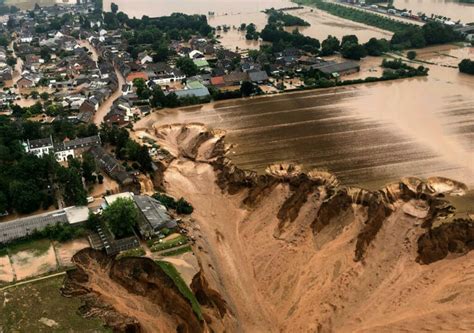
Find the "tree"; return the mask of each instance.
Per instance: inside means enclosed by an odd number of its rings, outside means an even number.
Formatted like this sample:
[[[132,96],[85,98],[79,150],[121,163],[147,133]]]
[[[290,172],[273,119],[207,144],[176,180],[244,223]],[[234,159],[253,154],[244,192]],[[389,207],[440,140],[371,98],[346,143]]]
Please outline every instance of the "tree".
[[[83,186],[81,175],[79,168],[75,167],[66,168],[60,167],[58,171],[58,179],[60,183],[59,186],[63,194],[63,199],[67,205],[79,205],[79,206],[87,204],[87,193]]]
[[[434,44],[438,44],[450,42],[455,40],[459,37],[454,31],[452,27],[439,22],[427,22],[421,29],[424,37],[428,45]]]
[[[197,65],[193,62],[193,60],[187,57],[181,57],[177,60],[176,65],[179,69],[183,71],[186,76],[193,76],[197,74],[198,73],[198,69]]]
[[[356,44],[358,44],[358,37],[355,35],[344,35],[341,42],[341,46],[342,46],[347,43]]]
[[[35,100],[39,98],[40,95],[38,91],[34,90],[32,92],[31,90],[30,97]]]
[[[40,51],[40,55],[43,60],[45,60],[45,62],[49,62],[51,58],[51,52],[52,52],[50,48],[46,46],[42,46]]]
[[[143,170],[148,171],[152,171],[152,160],[149,154],[148,148],[145,146],[140,146],[139,151],[136,159],[137,161],[140,165],[142,169]]]
[[[18,212],[24,214],[32,213],[40,208],[42,200],[42,196],[39,188],[38,188],[33,180],[30,180],[25,182],[23,181],[16,180],[12,182],[11,181],[9,189],[11,199],[12,207]]]
[[[257,40],[259,36],[258,32],[257,32],[255,24],[251,23],[250,24],[246,26],[246,39],[249,40]]]
[[[145,80],[141,78],[136,78],[135,80],[134,78],[133,84],[136,89],[137,97],[138,95],[139,99],[144,100],[148,99],[150,96],[150,91],[147,86]]]
[[[94,157],[89,153],[85,152],[82,156],[82,166],[83,176],[87,183],[88,182],[92,182],[95,180],[95,176],[92,174],[94,173],[96,169],[96,165]]]
[[[459,63],[458,68],[459,66],[459,71],[463,73],[474,75],[474,61],[469,59],[464,59]]]
[[[191,204],[187,202],[184,198],[181,198],[177,201],[176,206],[176,212],[179,214],[184,214],[188,215],[192,213],[194,209],[193,208]]]
[[[364,44],[364,46],[366,50],[368,55],[373,56],[380,56],[385,52],[389,51],[389,44],[387,40],[383,39],[381,39],[371,38],[368,42]]]
[[[342,45],[341,51],[342,57],[355,60],[359,60],[367,55],[367,52],[363,45],[348,43],[346,43]]]
[[[119,9],[118,5],[112,2],[111,5],[111,10],[113,14],[117,14],[117,13]]]
[[[0,192],[0,214],[2,214],[7,211],[8,205],[8,203],[6,195],[1,191]]]
[[[408,51],[407,54],[407,58],[411,60],[414,60],[416,58],[417,54],[415,51]]]
[[[13,67],[17,64],[17,58],[10,56],[8,56],[6,62],[8,66]]]
[[[45,101],[47,101],[48,100],[50,96],[48,92],[44,92],[40,94],[40,98]]]
[[[138,222],[139,213],[133,201],[129,199],[122,198],[118,198],[109,206],[103,211],[102,216],[104,220],[108,225],[111,230],[116,237],[117,238],[122,238],[133,234],[133,228]]]
[[[242,96],[249,96],[256,92],[256,88],[252,82],[248,81],[244,81],[241,86],[240,89]]]
[[[321,55],[325,56],[326,55],[331,55],[340,50],[340,43],[338,39],[337,38],[330,35],[322,42],[322,48]]]

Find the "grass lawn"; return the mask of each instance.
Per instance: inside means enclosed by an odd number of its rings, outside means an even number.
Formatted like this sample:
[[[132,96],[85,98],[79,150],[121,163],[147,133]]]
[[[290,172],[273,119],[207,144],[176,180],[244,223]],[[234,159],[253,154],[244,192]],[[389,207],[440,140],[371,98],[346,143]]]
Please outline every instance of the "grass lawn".
[[[187,252],[191,252],[192,250],[191,246],[189,245],[188,245],[181,248],[174,250],[168,251],[160,254],[163,256],[173,256],[182,254]]]
[[[14,288],[8,289],[0,295],[0,332],[80,332],[89,333],[112,332],[104,327],[100,320],[96,319],[84,319],[77,313],[78,309],[81,304],[80,300],[76,298],[66,298],[61,295],[59,290],[62,285],[64,277],[61,276]]]
[[[47,252],[49,249],[51,245],[51,241],[48,239],[41,239],[39,240],[30,240],[24,241],[11,245],[8,246],[8,248],[10,255],[13,255],[19,252],[24,251],[33,251],[35,256],[39,256]]]
[[[154,252],[170,249],[174,247],[186,244],[188,240],[186,236],[182,235],[180,235],[180,236],[168,241],[161,242],[155,241],[157,242],[149,241],[148,244],[149,246],[151,251]]]
[[[140,257],[146,254],[145,250],[141,247],[138,248],[129,250],[121,252],[116,258],[116,259],[120,259],[126,257]]]
[[[172,264],[164,261],[156,261],[157,263],[170,278],[172,279],[179,290],[191,303],[193,310],[196,314],[201,321],[202,319],[202,313],[200,307],[200,305],[197,300],[193,293],[182,278],[180,274]]]

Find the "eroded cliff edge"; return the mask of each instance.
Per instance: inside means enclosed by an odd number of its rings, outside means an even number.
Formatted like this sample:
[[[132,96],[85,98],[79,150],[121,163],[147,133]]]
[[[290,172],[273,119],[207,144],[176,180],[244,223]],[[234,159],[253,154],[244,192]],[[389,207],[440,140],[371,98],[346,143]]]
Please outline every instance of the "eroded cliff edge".
[[[227,149],[222,132],[209,130],[200,124],[158,126],[150,133],[173,157],[163,162],[154,176],[155,185],[176,196],[185,196],[196,207],[192,220],[187,222],[187,229],[195,241],[194,249],[202,271],[193,280],[192,287],[200,303],[205,307],[204,322],[194,322],[184,325],[181,321],[189,309],[183,304],[180,313],[169,313],[149,323],[146,315],[132,312],[116,304],[111,304],[114,311],[125,318],[119,329],[151,331],[164,321],[169,329],[192,332],[201,330],[238,332],[259,331],[274,332],[307,331],[330,332],[381,331],[429,329],[442,330],[474,329],[472,298],[474,286],[464,278],[474,272],[473,258],[474,226],[470,219],[451,219],[455,209],[443,197],[453,194],[461,194],[467,190],[463,184],[447,179],[435,177],[427,179],[406,178],[376,191],[341,186],[335,176],[327,172],[316,170],[304,172],[297,166],[285,164],[269,166],[265,175],[237,168],[226,156]],[[135,277],[119,278],[111,276],[112,281],[121,285],[134,297],[143,290],[133,284]],[[87,284],[76,282],[76,290],[88,289]],[[87,273],[79,273],[70,279],[81,281]],[[141,296],[157,306],[148,292]],[[136,284],[151,283],[140,275]],[[158,290],[167,284],[153,280]]]

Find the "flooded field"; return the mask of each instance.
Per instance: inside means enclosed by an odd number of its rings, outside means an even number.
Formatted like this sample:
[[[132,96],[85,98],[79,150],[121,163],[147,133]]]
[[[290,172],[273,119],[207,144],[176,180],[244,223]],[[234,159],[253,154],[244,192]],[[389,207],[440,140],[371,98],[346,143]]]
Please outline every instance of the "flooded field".
[[[241,167],[263,171],[268,164],[285,161],[304,164],[308,168],[316,167],[336,173],[343,183],[375,188],[404,176],[447,176],[474,186],[474,78],[458,73],[457,69],[431,65],[429,77],[328,89],[242,100],[227,101],[181,110],[156,113],[140,122],[136,127],[147,127],[154,123],[201,122],[227,131],[227,141],[232,144],[231,157]],[[419,55],[426,60],[436,60],[445,65],[459,62],[458,56],[463,57],[473,49],[439,49],[432,48]]]
[[[235,29],[243,23],[254,23],[259,31],[267,24],[267,17],[262,11],[269,8],[276,8],[293,7],[297,5],[287,0],[227,1],[206,0],[197,2],[186,1],[148,0],[136,0],[132,2],[125,0],[114,0],[120,10],[125,12],[130,16],[140,17],[146,14],[150,17],[168,15],[174,12],[181,12],[189,14],[202,14],[207,15],[212,11],[214,15],[208,16],[209,24],[215,27],[226,25],[232,28],[227,33],[221,32],[221,42],[223,46],[233,49],[238,48],[242,49],[259,48],[259,43],[255,41],[246,41],[244,34]],[[384,38],[390,38],[392,33],[336,17],[314,8],[307,8],[291,11],[291,14],[301,17],[310,23],[310,27],[299,28],[304,34],[322,40],[331,35],[341,38],[349,33],[357,35],[362,42],[368,41],[371,37]],[[109,11],[112,0],[104,0],[104,9]]]
[[[464,23],[474,22],[474,4],[463,3],[457,0],[395,0],[393,4],[396,8],[412,10],[414,13],[423,12],[429,16],[432,14],[445,16],[450,18],[455,21],[460,20]]]

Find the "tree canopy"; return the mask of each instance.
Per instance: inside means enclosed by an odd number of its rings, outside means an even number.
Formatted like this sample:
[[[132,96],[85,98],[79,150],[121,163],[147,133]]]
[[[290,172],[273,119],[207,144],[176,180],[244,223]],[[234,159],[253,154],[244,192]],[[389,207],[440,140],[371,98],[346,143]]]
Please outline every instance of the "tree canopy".
[[[123,198],[119,198],[116,200],[103,211],[102,216],[103,220],[107,223],[110,229],[117,238],[121,238],[129,236],[133,234],[133,228],[138,222],[139,213],[137,208],[132,200]]]

